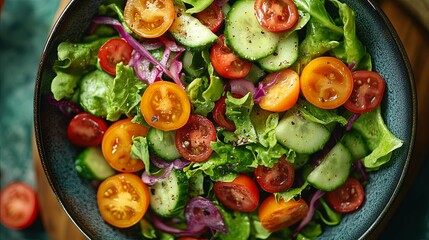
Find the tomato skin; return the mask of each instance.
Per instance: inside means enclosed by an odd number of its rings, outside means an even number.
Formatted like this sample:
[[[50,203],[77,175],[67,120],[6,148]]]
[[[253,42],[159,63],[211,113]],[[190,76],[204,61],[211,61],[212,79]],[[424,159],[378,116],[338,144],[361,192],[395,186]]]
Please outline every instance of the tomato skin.
[[[30,227],[34,223],[38,216],[39,210],[37,195],[36,193],[30,186],[23,182],[14,182],[9,184],[3,188],[0,194],[0,222],[5,226],[11,229],[17,230],[21,230]]]
[[[126,118],[113,123],[107,130],[103,138],[102,143],[102,152],[104,157],[111,167],[118,171],[123,172],[135,172],[141,170],[145,167],[144,163],[139,159],[135,159],[131,157],[132,138],[138,136],[146,136],[148,129],[141,124],[131,122],[132,118]]]
[[[191,114],[187,123],[181,128],[176,131],[175,137],[175,141],[176,147],[181,156],[190,161],[195,162],[201,162],[205,160],[210,156],[213,151],[210,145],[211,142],[215,142],[217,140],[216,135],[216,130],[212,122],[204,116],[195,114]]]
[[[258,207],[259,199],[259,192],[257,184],[248,176],[244,174],[240,174],[231,182],[221,182],[219,181],[214,184],[214,192],[219,201],[228,208],[235,211],[244,212],[250,212],[254,211]]]
[[[124,18],[126,23],[130,29],[138,35],[145,38],[155,38],[160,36],[164,34],[169,28],[172,24],[175,18],[175,14],[174,5],[172,0],[128,0],[125,7],[124,12]]]
[[[330,192],[327,192],[326,196],[329,203],[335,211],[342,213],[347,213],[355,211],[363,204],[365,196],[363,187],[358,180],[350,177],[344,184],[335,190]]]
[[[350,69],[340,60],[334,57],[322,56],[314,59],[304,67],[300,77],[300,82],[301,90],[305,98],[312,104],[323,109],[332,109],[337,108],[344,104],[349,98],[353,89],[353,78]]]
[[[146,121],[150,126],[166,131],[175,130],[181,128],[187,123],[191,110],[191,106],[189,98],[185,90],[177,84],[166,81],[158,81],[149,85],[143,94],[140,105],[140,109]]]
[[[275,232],[291,226],[296,223],[303,219],[307,214],[309,209],[307,204],[304,199],[301,198],[298,202],[293,199],[286,202],[281,198],[278,203],[273,195],[271,195],[263,201],[259,207],[258,214],[260,220],[263,227],[270,232]]]
[[[380,104],[383,98],[385,89],[385,82],[383,78],[376,72],[365,70],[359,70],[352,73],[354,84],[353,90],[351,95],[347,102],[343,106],[353,113],[365,113],[373,110],[377,108]]]
[[[227,131],[231,131],[231,132],[235,131],[236,128],[234,122],[228,119],[225,114],[226,112],[226,106],[225,99],[226,101],[226,96],[222,96],[216,103],[213,112],[213,118],[218,125]]]
[[[287,30],[293,27],[299,19],[299,15],[298,10],[295,4],[292,0],[256,0],[254,6],[256,17],[261,26],[268,30],[272,32],[279,32]]]
[[[116,75],[116,66],[119,62],[123,62],[125,66],[128,64],[131,58],[132,53],[133,49],[131,45],[124,39],[120,38],[114,38],[110,39],[99,48],[98,57],[101,68],[108,73],[112,75]]]
[[[271,169],[262,165],[258,166],[254,171],[255,176],[258,183],[261,188],[265,191],[272,193],[279,192],[283,192],[290,188],[293,184],[295,177],[295,171],[293,166],[290,162],[286,161],[283,156]]]
[[[210,53],[210,58],[213,66],[217,73],[223,77],[229,79],[239,79],[245,77],[249,73],[252,63],[245,60],[239,58],[226,44],[224,35],[223,34],[219,36],[218,40],[212,47]]]
[[[206,26],[213,32],[217,32],[220,28],[224,20],[224,15],[220,6],[215,3],[212,3],[212,4],[201,12],[194,14],[194,18],[195,16],[202,24]]]
[[[68,138],[74,145],[81,146],[97,146],[101,144],[104,134],[107,130],[108,126],[105,120],[85,112],[77,114],[73,118],[68,125],[67,132]]]
[[[271,73],[265,77],[262,83],[266,85],[276,80],[275,84],[269,88],[266,95],[261,98],[259,105],[262,109],[269,111],[276,112],[282,112],[287,110],[293,107],[296,103],[298,99],[300,91],[300,86],[299,75],[294,71],[290,69],[285,69],[275,73]]]
[[[124,228],[132,226],[140,221],[145,214],[149,206],[150,196],[149,188],[142,181],[138,176],[130,173],[120,173],[104,180],[99,186],[97,192],[97,204],[101,215],[106,222],[112,225],[120,228]]]

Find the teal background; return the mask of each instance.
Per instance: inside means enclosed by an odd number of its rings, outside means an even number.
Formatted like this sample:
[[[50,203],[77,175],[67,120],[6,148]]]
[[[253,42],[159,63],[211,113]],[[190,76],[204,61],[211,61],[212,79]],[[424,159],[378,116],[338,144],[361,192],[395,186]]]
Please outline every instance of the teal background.
[[[6,0],[0,16],[0,156],[0,187],[3,188],[7,184],[16,180],[23,181],[35,187],[35,177],[32,159],[31,141],[33,118],[33,102],[35,81],[40,57],[60,0]],[[386,230],[379,239],[429,239],[429,159],[422,165],[421,174],[417,178],[391,222],[386,226]],[[9,230],[0,224],[0,239],[48,239],[39,220],[35,225],[24,231]]]

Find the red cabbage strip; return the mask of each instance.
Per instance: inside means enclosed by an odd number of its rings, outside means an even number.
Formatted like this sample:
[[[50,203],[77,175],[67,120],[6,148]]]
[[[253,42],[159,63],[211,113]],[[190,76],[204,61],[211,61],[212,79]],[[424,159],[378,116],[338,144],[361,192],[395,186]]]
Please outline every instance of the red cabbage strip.
[[[166,67],[160,63],[151,55],[149,51],[134,38],[126,32],[121,23],[117,20],[113,18],[109,17],[95,17],[92,21],[96,24],[101,24],[112,25],[119,33],[134,49],[134,50],[138,52],[147,59],[153,64],[155,65],[155,67],[160,69],[168,76],[172,79],[174,80],[174,82],[183,88],[185,88],[179,76],[179,75],[172,74]]]
[[[274,85],[275,85],[279,78],[280,74],[278,73],[272,81],[265,85],[264,86],[263,81],[259,82],[259,84],[256,90],[255,91],[254,97],[255,103],[259,103],[262,97],[266,95],[268,89]]]
[[[299,232],[310,222],[314,215],[314,214],[319,202],[318,201],[325,193],[324,191],[318,190],[312,195],[312,196],[310,200],[309,208],[308,212],[306,216],[300,223],[295,230],[294,235],[295,237],[298,232]]]
[[[368,175],[366,171],[365,167],[360,159],[353,163],[352,168],[354,170],[360,173],[361,177],[359,179],[360,182],[366,182],[368,179]]]
[[[346,131],[350,131],[354,122],[359,118],[360,114],[356,113],[354,113],[348,120],[347,124],[346,125]]]
[[[81,112],[83,112],[82,108],[77,104],[67,100],[61,100],[57,101],[52,95],[49,95],[48,98],[48,102],[50,105],[58,107],[61,112],[66,116],[70,118],[74,117],[77,114]]]
[[[142,174],[141,178],[144,183],[148,185],[153,185],[167,177],[173,169],[182,169],[191,163],[188,161],[182,161],[181,159],[177,159],[171,162],[163,161],[165,160],[156,157],[152,157],[151,159],[151,163],[155,165],[157,167],[164,170],[160,176],[150,175],[145,171]]]
[[[133,67],[139,79],[149,84],[151,84],[156,81],[161,79],[160,75],[162,74],[162,71],[157,68],[152,68],[154,69],[150,70],[150,61],[145,58],[138,52],[137,51],[133,51],[132,53],[132,57],[129,63],[129,65]]]
[[[172,234],[183,236],[197,236],[201,234],[207,227],[211,229],[213,234],[213,231],[228,232],[226,227],[222,216],[214,204],[209,199],[198,197],[191,200],[188,204],[185,209],[185,218],[187,222],[187,229],[180,229],[172,227],[164,223],[163,219],[162,219],[155,214],[151,215],[153,222],[154,226],[159,230]]]
[[[255,87],[253,83],[251,81],[243,79],[233,79],[235,80],[230,80],[228,83],[232,94],[237,94],[241,96],[243,96],[250,92],[253,94],[255,93]]]

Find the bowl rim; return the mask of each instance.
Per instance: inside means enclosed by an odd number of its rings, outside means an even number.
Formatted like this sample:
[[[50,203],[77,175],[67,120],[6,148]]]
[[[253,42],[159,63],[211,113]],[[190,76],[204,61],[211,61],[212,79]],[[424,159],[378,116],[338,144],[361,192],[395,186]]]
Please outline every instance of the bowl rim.
[[[385,223],[389,221],[395,210],[394,206],[400,204],[401,198],[398,202],[394,202],[402,192],[408,190],[404,186],[405,179],[410,175],[409,168],[412,158],[412,153],[414,148],[417,128],[417,102],[415,82],[413,73],[409,59],[404,47],[396,31],[388,18],[380,7],[371,0],[365,0],[375,11],[387,29],[389,35],[394,41],[394,45],[398,48],[401,58],[405,64],[405,68],[408,75],[409,84],[411,92],[411,107],[412,121],[410,131],[409,147],[406,153],[405,162],[399,179],[385,206],[375,220],[359,239],[366,239],[370,237],[376,237],[383,228]],[[40,95],[43,70],[48,63],[46,59],[48,49],[52,47],[52,40],[55,34],[60,28],[64,21],[64,17],[75,8],[80,0],[71,0],[64,9],[55,22],[48,35],[39,63],[35,87],[33,105],[33,121],[36,146],[42,165],[45,176],[58,201],[70,219],[87,238],[91,239],[92,231],[73,218],[73,210],[63,204],[64,197],[56,187],[51,175],[50,171],[45,162],[45,149],[42,142],[41,135],[41,120],[38,114],[41,102]]]

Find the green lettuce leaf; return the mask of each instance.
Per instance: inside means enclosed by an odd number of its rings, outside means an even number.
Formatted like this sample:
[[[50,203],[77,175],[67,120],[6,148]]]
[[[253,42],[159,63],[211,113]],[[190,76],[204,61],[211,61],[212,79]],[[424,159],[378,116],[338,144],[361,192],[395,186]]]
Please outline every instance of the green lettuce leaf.
[[[139,80],[139,79],[134,72],[133,68],[124,65],[121,61],[116,67],[117,72],[116,76],[113,81],[113,83],[109,89],[107,97],[107,102],[108,106],[106,119],[110,121],[116,121],[124,114],[129,117],[134,116],[137,111],[135,109],[139,104],[141,100],[141,95],[148,85]]]
[[[255,105],[252,110],[250,114],[250,118],[252,123],[253,124],[260,144],[265,147],[272,147],[277,144],[277,139],[275,133],[275,129],[279,121],[279,114],[271,112],[264,110],[257,105]]]
[[[210,5],[214,0],[182,0],[183,2],[192,6],[192,7],[186,10],[187,13],[192,14],[197,13],[202,11]]]
[[[151,175],[150,168],[150,156],[148,147],[148,143],[146,137],[139,136],[137,137],[133,137],[132,141],[131,152],[131,156],[132,158],[141,159],[143,162],[145,166],[145,171],[150,175]]]
[[[200,115],[207,116],[207,114],[213,111],[215,105],[215,101],[216,101],[220,98],[223,91],[223,84],[221,80],[217,77],[211,78],[211,81],[209,82],[207,77],[203,77],[199,78],[195,78],[186,88],[186,91],[189,97],[192,104],[195,108],[193,112]]]
[[[224,240],[245,240],[249,239],[250,235],[250,221],[248,213],[244,213],[236,211],[232,212],[224,209],[221,206],[217,205],[217,209],[218,208],[225,222],[225,224],[228,228],[228,233],[217,232],[214,238]]]
[[[107,116],[108,108],[109,108],[107,98],[114,79],[112,76],[103,71],[97,69],[82,77],[80,81],[80,94],[79,99],[80,104],[85,111],[99,117],[105,118]]]
[[[334,123],[339,123],[344,126],[345,125],[346,125],[348,120],[344,117],[340,115],[337,114],[337,109],[332,109],[328,110],[319,108],[313,105],[307,101],[305,100],[299,100],[298,105],[299,109],[305,118],[314,122],[316,122],[324,125],[328,125]]]
[[[362,135],[364,140],[367,144],[371,152],[371,153],[362,159],[364,166],[368,169],[373,170],[377,170],[381,166],[386,163],[390,161],[391,157],[392,151],[402,146],[403,145],[403,141],[392,134],[385,124],[381,114],[380,106],[376,110],[363,114],[356,120],[352,127],[352,128],[356,130]]]

